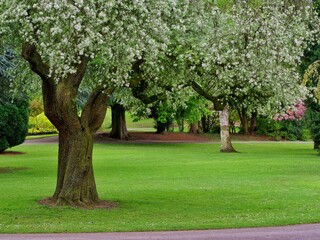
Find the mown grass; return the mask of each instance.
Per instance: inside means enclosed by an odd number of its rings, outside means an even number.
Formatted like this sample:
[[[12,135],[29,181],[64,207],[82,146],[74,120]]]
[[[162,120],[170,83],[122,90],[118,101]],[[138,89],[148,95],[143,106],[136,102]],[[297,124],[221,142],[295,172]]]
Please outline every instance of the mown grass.
[[[320,222],[319,200],[320,196],[320,158],[312,149],[312,144],[284,143],[237,143],[236,148],[242,153],[224,154],[218,152],[219,144],[99,144],[95,146],[94,155],[95,172],[98,189],[101,199],[118,202],[118,207],[111,210],[84,210],[65,207],[53,208],[40,205],[36,201],[53,194],[56,178],[56,165],[57,145],[24,145],[11,150],[24,152],[24,155],[0,155],[0,168],[11,168],[8,172],[0,173],[0,233],[55,232],[86,232],[202,229],[267,226]],[[20,168],[14,172],[12,168]]]
[[[154,124],[154,120],[150,118],[148,119],[142,119],[138,121],[137,122],[127,110],[125,113],[126,123],[127,129],[130,131],[140,131],[151,132],[155,132]],[[112,109],[108,108],[104,121],[100,129],[100,131],[110,131],[111,129],[111,122],[112,124],[111,117],[111,110]]]

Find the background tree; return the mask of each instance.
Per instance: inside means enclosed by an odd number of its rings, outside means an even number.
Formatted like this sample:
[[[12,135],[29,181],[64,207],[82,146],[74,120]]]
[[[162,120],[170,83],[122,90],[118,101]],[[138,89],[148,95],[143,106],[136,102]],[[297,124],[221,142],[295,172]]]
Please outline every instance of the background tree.
[[[233,106],[241,106],[248,109],[253,104],[257,106],[257,98],[263,98],[268,110],[279,109],[291,104],[304,93],[300,85],[300,76],[297,69],[309,40],[317,30],[317,19],[313,11],[306,7],[302,9],[296,9],[294,5],[290,7],[281,1],[264,1],[260,5],[253,7],[245,1],[235,4],[231,11],[221,12],[215,5],[211,6],[198,4],[198,10],[204,17],[196,22],[190,22],[189,37],[183,37],[189,41],[183,40],[185,56],[190,70],[188,75],[192,86],[198,93],[214,103],[216,110],[221,111],[221,132],[222,138],[229,142],[224,143],[221,151],[233,151],[229,136],[228,123],[228,109]]]
[[[125,114],[126,110],[124,105],[118,102],[113,102],[111,105],[111,112],[112,124],[112,128],[109,134],[110,137],[113,138],[121,140],[129,140],[130,136],[130,135],[127,129],[126,122]]]

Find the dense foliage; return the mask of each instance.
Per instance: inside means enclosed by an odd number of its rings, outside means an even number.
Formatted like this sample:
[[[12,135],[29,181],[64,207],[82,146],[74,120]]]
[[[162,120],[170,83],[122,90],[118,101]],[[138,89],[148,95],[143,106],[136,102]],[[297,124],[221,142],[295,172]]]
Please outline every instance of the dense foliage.
[[[290,5],[286,5],[284,1],[264,1],[258,6],[252,7],[244,1],[234,5],[232,11],[222,12],[218,8],[212,7],[209,11],[203,10],[203,18],[195,23],[191,31],[195,36],[186,38],[193,43],[189,45],[186,56],[190,63],[190,74],[197,87],[199,93],[205,95],[214,100],[236,107],[243,107],[254,110],[275,111],[291,104],[299,97],[304,95],[305,91],[300,85],[301,79],[298,68],[305,50],[317,31],[318,21],[315,14],[308,6],[299,10]]]
[[[8,148],[15,146],[24,142],[26,136],[28,131],[28,105],[26,100],[22,98],[22,94],[16,95],[14,92],[10,83],[13,76],[9,74],[9,70],[14,67],[14,54],[10,51],[6,50],[0,57],[0,152],[2,152]]]
[[[26,136],[28,131],[28,106],[26,102],[5,102],[5,101],[0,104],[0,153],[8,148],[18,145],[24,142]]]

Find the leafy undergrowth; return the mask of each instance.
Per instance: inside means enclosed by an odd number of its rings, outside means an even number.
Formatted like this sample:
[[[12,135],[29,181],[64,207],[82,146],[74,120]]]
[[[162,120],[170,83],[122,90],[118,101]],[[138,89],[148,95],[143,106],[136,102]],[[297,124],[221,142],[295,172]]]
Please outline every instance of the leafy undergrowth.
[[[22,169],[18,171],[8,171],[0,174],[0,233],[62,232],[146,231],[159,230],[232,228],[283,225],[303,223],[320,222],[319,202],[320,198],[320,164],[319,157],[312,149],[312,144],[284,143],[238,143],[234,145],[240,153],[227,154],[219,153],[219,144],[96,144],[94,152],[94,164],[98,190],[101,199],[117,203],[117,207],[112,209],[85,210],[66,207],[48,207],[38,204],[38,201],[53,194],[56,180],[57,144],[37,145],[24,145],[12,150],[26,153],[21,155],[0,155],[0,167],[10,169]]]

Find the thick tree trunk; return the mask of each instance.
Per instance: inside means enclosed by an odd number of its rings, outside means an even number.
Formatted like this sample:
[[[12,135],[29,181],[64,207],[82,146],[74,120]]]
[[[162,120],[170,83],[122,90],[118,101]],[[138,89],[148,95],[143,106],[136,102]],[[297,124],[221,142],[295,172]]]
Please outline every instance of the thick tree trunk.
[[[120,104],[116,103],[111,107],[112,113],[112,129],[109,135],[112,138],[123,140],[128,140],[130,137],[126,126],[125,111],[124,107]]]
[[[229,127],[229,109],[227,105],[226,107],[224,107],[223,111],[219,111],[220,128],[221,142],[221,147],[220,151],[223,152],[236,152],[232,145],[230,136]]]
[[[93,140],[93,136],[89,131],[77,132],[69,132],[59,132],[59,145],[58,168],[57,186],[53,198],[54,202],[58,205],[85,206],[91,206],[99,203],[99,199],[96,187],[93,170],[92,161]]]
[[[101,126],[106,113],[108,98],[113,88],[108,89],[99,87],[92,92],[82,110],[81,116],[78,115],[76,101],[78,90],[86,70],[88,59],[83,56],[76,68],[76,72],[65,77],[57,82],[56,79],[52,78],[48,67],[42,60],[34,45],[25,42],[22,47],[22,56],[29,62],[31,69],[41,77],[45,114],[54,126],[58,129],[59,133],[58,177],[56,189],[52,198],[50,198],[51,204],[60,205],[67,205],[84,207],[93,206],[100,203],[96,188],[92,164],[93,135]]]
[[[320,143],[315,141],[314,142],[314,150],[319,150],[320,148]]]

